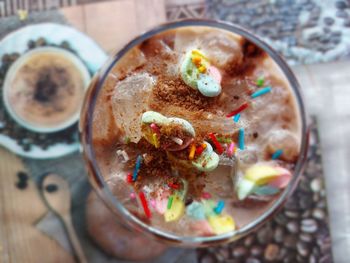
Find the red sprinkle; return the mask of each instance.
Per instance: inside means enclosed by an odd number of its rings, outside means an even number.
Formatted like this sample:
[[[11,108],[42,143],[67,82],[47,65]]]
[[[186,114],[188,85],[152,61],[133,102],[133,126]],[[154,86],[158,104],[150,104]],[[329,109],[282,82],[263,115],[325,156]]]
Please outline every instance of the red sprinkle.
[[[154,133],[156,133],[158,136],[160,134],[160,130],[158,126],[154,123],[152,123],[151,122],[150,127]]]
[[[239,107],[228,114],[227,113],[226,117],[231,117],[241,112],[246,109],[249,105],[248,102],[246,102]]]
[[[203,192],[202,194],[202,198],[206,199],[210,199],[212,197],[210,193],[206,192]]]
[[[219,143],[217,139],[213,133],[210,133],[209,136],[212,141],[214,144],[218,153],[221,154],[223,153],[223,148],[220,143]]]
[[[200,146],[196,148],[196,152],[194,152],[198,155],[199,155],[203,152],[205,148],[202,146]]]
[[[133,181],[132,173],[128,173],[126,179],[127,183],[132,183]]]
[[[168,186],[171,188],[176,189],[176,190],[180,188],[181,187],[177,184],[172,183],[168,183]]]
[[[151,211],[149,209],[147,201],[143,192],[141,192],[143,191],[139,192],[139,197],[144,210],[145,214],[147,218],[151,218]]]

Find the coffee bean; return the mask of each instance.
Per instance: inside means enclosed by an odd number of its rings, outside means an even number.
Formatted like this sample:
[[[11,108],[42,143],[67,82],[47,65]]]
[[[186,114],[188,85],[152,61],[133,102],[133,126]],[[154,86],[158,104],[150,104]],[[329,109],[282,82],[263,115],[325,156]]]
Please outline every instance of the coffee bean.
[[[312,191],[318,193],[316,192],[320,192],[323,186],[322,180],[320,178],[316,178],[312,180],[310,186],[310,187]]]
[[[299,202],[299,204],[301,209],[306,210],[312,208],[313,204],[312,196],[308,195],[304,195],[304,194],[300,197]]]
[[[303,219],[301,223],[301,230],[306,233],[314,233],[318,230],[318,226],[316,221],[313,219]]]
[[[325,211],[319,208],[315,208],[312,213],[312,216],[316,219],[322,220],[325,219],[326,215],[326,213],[324,212]]]
[[[319,263],[333,263],[333,261],[331,255],[326,255],[322,257],[319,261]]]
[[[285,225],[288,221],[286,217],[286,216],[281,213],[279,213],[275,218],[275,220],[279,225],[284,226],[285,226]]]
[[[310,251],[306,243],[302,242],[299,241],[297,244],[297,250],[300,256],[301,255],[303,257],[307,257],[310,253]]]
[[[325,17],[324,19],[324,23],[329,26],[333,25],[335,21],[333,18],[329,17]]]
[[[273,232],[272,233],[271,229],[267,228],[263,228],[259,230],[257,234],[257,238],[259,243],[262,244],[266,244],[270,242],[272,238]]]
[[[285,210],[284,213],[288,218],[295,219],[299,218],[299,213],[297,211],[289,210]]]
[[[27,181],[28,179],[28,174],[22,171],[19,171],[17,174],[18,179],[21,181]]]
[[[245,247],[241,246],[234,248],[233,251],[233,257],[237,258],[241,258],[246,256],[248,253],[247,249]]]
[[[27,188],[27,182],[25,181],[20,181],[16,183],[16,187],[21,190],[25,190],[23,189]]]
[[[313,236],[310,234],[305,233],[301,233],[299,237],[300,239],[301,240],[305,242],[309,243],[313,241]]]
[[[309,263],[317,263],[317,258],[313,255],[312,254],[309,258]]]
[[[266,248],[264,254],[264,258],[268,261],[274,261],[277,257],[279,253],[279,246],[275,244],[269,244]]]
[[[246,259],[245,263],[261,263],[261,261],[259,259],[250,257],[251,258]]]
[[[204,255],[200,260],[201,263],[214,263],[216,262],[215,258],[208,254],[206,255]]]
[[[288,235],[284,240],[284,242],[283,242],[286,247],[289,248],[295,248],[296,244],[298,240],[296,236],[292,235]]]
[[[299,231],[299,223],[298,225],[297,221],[292,221],[288,223],[286,227],[287,227],[287,230],[291,233],[298,233]]]
[[[48,193],[52,193],[57,191],[58,190],[58,186],[54,184],[50,184],[46,186],[45,189]]]
[[[244,240],[244,244],[247,248],[248,247],[252,246],[255,241],[255,239],[254,235],[251,235],[247,236]]]
[[[335,7],[338,9],[344,9],[348,6],[347,5],[344,1],[338,1],[335,3]]]
[[[257,246],[253,246],[250,250],[252,256],[256,257],[260,257],[263,253],[263,249],[261,247]]]
[[[346,11],[342,10],[338,10],[336,13],[336,16],[340,18],[348,18],[349,16],[349,15]]]
[[[281,226],[277,226],[274,232],[274,238],[275,242],[280,243],[283,241],[284,235],[284,230]]]

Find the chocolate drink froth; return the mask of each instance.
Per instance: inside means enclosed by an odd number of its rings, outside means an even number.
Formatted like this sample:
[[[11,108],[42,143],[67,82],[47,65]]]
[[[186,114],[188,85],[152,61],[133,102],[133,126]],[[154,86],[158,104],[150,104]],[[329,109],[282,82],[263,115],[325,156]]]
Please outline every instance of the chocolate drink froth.
[[[167,31],[156,35],[134,47],[119,60],[110,71],[98,97],[93,116],[93,145],[101,173],[113,189],[113,193],[127,209],[154,227],[181,236],[206,236],[224,233],[248,224],[264,213],[280,195],[292,176],[300,150],[301,128],[299,113],[293,91],[282,71],[268,54],[258,46],[238,35],[222,30],[203,27],[186,27]],[[130,193],[145,192],[152,216],[148,219],[140,203],[130,199]],[[240,108],[244,109],[235,121],[229,114]],[[175,124],[186,132],[168,131]],[[138,171],[135,164],[141,156],[142,162]],[[169,144],[177,146],[174,151],[167,148]],[[275,153],[280,150],[281,154],[273,159]],[[137,170],[135,180],[130,179]],[[252,96],[258,92],[264,94]]]

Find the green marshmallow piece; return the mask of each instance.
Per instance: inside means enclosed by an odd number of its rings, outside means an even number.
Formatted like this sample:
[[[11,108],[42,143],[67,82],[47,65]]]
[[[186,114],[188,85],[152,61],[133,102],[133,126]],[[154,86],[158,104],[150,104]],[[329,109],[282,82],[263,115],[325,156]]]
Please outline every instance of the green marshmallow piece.
[[[198,202],[194,201],[188,206],[186,210],[186,214],[191,217],[198,220],[202,220],[205,219],[205,210],[203,204],[202,204]]]
[[[143,113],[142,118],[141,118],[143,123],[149,123],[164,124],[169,123],[168,118],[161,114],[157,112],[153,111],[148,111]]]
[[[244,200],[247,196],[253,192],[255,187],[256,187],[255,183],[249,180],[243,178],[238,181],[237,187],[237,191],[238,199],[240,200]]]
[[[188,52],[185,57],[180,69],[182,78],[185,83],[194,89],[197,89],[197,84],[198,78],[200,73],[195,65],[193,64],[191,56],[191,52]]]
[[[213,97],[218,96],[221,92],[221,85],[209,75],[201,74],[200,75],[199,79],[197,82],[197,87],[201,94],[207,97]]]

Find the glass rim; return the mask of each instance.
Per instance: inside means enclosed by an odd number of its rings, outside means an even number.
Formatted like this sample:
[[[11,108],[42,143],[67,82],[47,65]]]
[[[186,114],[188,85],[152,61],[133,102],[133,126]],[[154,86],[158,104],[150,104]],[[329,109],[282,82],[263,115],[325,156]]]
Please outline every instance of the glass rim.
[[[95,80],[91,86],[92,90],[90,95],[85,97],[84,107],[87,107],[86,116],[81,116],[80,130],[83,149],[83,154],[87,164],[89,175],[94,174],[94,177],[90,176],[90,181],[93,185],[95,190],[109,208],[118,215],[121,215],[123,220],[128,226],[149,236],[155,237],[171,244],[190,247],[199,246],[205,246],[233,241],[249,233],[264,223],[280,209],[294,190],[302,173],[308,147],[308,135],[309,131],[307,123],[306,112],[299,84],[294,74],[283,58],[268,44],[255,34],[237,25],[223,21],[215,20],[191,19],[186,19],[162,24],[148,31],[141,34],[129,42],[113,56],[107,60],[102,68],[95,76]],[[153,36],[157,34],[165,31],[182,27],[191,27],[196,27],[200,26],[205,27],[211,27],[231,32],[239,35],[249,40],[264,50],[269,55],[282,71],[293,90],[299,113],[301,122],[301,143],[299,155],[291,181],[281,194],[266,211],[251,222],[238,229],[223,234],[211,236],[180,236],[161,230],[149,225],[128,211],[117,199],[110,190],[104,178],[101,174],[95,155],[94,148],[92,144],[92,132],[93,134],[92,122],[93,114],[99,92],[102,88],[105,81],[110,71],[114,66],[130,49]],[[90,96],[90,105],[85,105],[87,101]]]

